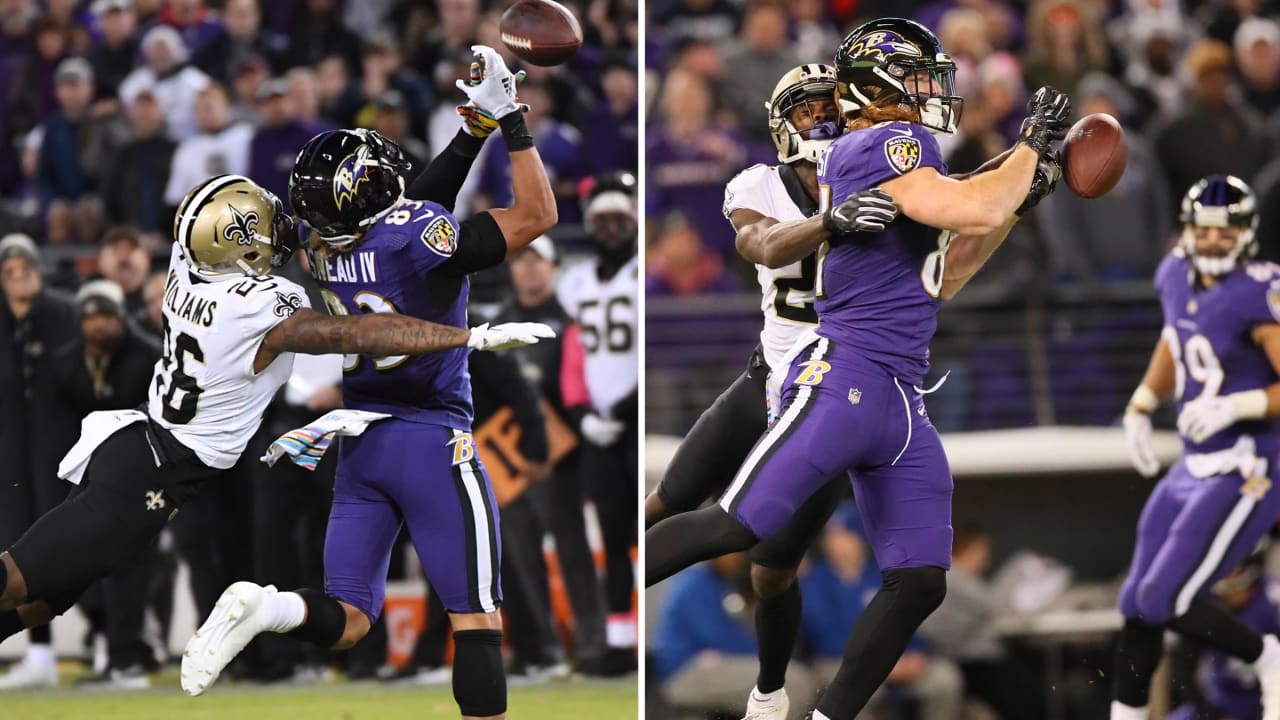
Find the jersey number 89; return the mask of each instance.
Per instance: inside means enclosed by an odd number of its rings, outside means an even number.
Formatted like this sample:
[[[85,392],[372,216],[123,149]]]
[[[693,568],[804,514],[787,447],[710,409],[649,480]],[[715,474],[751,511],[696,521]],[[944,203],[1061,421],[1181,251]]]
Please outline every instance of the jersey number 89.
[[[361,290],[352,297],[359,312],[386,313],[398,314],[398,310],[393,303],[373,291]],[[320,290],[331,316],[344,316],[352,314],[339,297],[327,288]],[[409,358],[405,355],[376,357],[372,361],[376,370],[381,371],[391,370],[403,363]],[[344,357],[343,372],[354,372],[358,366],[361,357],[357,354],[346,354]]]

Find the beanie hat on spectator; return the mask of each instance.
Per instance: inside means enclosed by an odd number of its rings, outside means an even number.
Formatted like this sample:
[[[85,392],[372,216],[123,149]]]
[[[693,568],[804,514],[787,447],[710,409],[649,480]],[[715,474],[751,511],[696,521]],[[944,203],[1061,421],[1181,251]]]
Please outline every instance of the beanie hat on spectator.
[[[526,246],[527,249],[535,253],[541,258],[554,264],[558,263],[556,248],[554,241],[549,237],[545,235],[541,235],[535,239]]]
[[[87,316],[95,314],[110,314],[118,316],[124,316],[124,297],[122,289],[115,282],[105,279],[100,279],[87,282],[79,290],[76,295],[76,301],[80,308],[82,316]]]
[[[1123,122],[1134,114],[1137,109],[1135,101],[1132,95],[1121,83],[1111,76],[1105,73],[1096,71],[1088,74],[1080,80],[1076,92],[1076,103],[1081,106],[1090,99],[1099,96],[1104,97],[1113,104],[1122,117],[1116,118]]]
[[[66,82],[92,82],[94,76],[92,67],[88,61],[80,57],[68,57],[59,63],[55,72],[55,82],[60,84]]]
[[[180,65],[186,62],[189,58],[189,51],[180,33],[175,28],[165,25],[158,25],[146,33],[141,42],[141,49],[144,54],[154,45],[158,43],[168,44],[172,50],[176,63]]]
[[[1233,39],[1235,53],[1239,57],[1250,51],[1257,42],[1264,42],[1275,47],[1280,47],[1280,24],[1273,20],[1256,17],[1252,17],[1245,20],[1238,26]]]
[[[40,253],[32,239],[27,235],[19,233],[12,233],[0,240],[0,264],[14,257],[24,257],[32,263],[38,265]]]
[[[89,7],[92,14],[100,16],[112,11],[119,10],[126,10],[131,8],[132,4],[131,0],[97,0]]]
[[[1233,65],[1233,57],[1231,51],[1225,43],[1217,40],[1201,40],[1191,47],[1187,53],[1184,62],[1187,75],[1191,79],[1198,79],[1207,72],[1218,70],[1229,71]]]

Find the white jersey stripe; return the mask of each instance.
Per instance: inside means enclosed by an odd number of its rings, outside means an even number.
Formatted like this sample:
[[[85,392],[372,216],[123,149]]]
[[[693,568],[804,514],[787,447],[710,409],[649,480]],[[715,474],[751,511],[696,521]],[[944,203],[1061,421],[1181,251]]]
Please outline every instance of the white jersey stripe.
[[[495,540],[490,535],[490,525],[483,495],[485,491],[482,480],[477,476],[471,462],[460,465],[460,472],[468,497],[470,509],[469,521],[474,527],[476,566],[476,578],[481,609],[485,612],[493,612],[498,608],[492,591],[495,572],[493,565],[491,547]],[[455,437],[461,432],[455,430]]]

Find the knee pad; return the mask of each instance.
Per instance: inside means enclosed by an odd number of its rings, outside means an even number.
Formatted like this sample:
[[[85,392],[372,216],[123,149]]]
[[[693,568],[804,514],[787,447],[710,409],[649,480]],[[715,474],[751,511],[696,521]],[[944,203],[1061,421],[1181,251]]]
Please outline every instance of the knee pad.
[[[883,590],[896,592],[903,608],[917,616],[921,621],[940,606],[946,594],[946,571],[937,567],[894,568],[884,572]]]
[[[339,601],[315,589],[305,588],[294,592],[302,597],[307,606],[307,618],[304,624],[289,633],[292,637],[311,643],[325,649],[333,648],[342,638],[346,628],[346,613]]]
[[[504,714],[507,708],[506,680],[502,656],[503,633],[499,630],[460,630],[453,633],[455,649],[452,677],[453,694],[463,716],[478,717],[487,717]]]

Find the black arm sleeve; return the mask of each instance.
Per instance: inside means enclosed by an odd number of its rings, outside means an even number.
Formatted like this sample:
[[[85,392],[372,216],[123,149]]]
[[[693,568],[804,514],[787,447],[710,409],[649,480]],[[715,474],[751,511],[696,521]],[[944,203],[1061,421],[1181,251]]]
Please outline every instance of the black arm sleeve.
[[[506,241],[501,229],[489,212],[480,212],[461,222],[457,248],[452,256],[438,267],[439,271],[456,276],[460,276],[498,265],[505,260],[507,249]]]
[[[484,139],[475,138],[460,129],[451,142],[427,167],[407,184],[405,194],[406,198],[417,200],[427,200],[440,204],[453,213],[458,194],[470,171],[484,143]]]
[[[614,419],[628,424],[633,425],[638,423],[638,388],[616,402],[611,409],[610,415]]]

